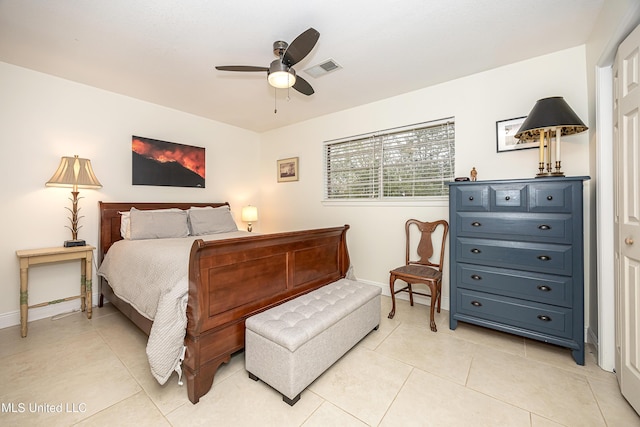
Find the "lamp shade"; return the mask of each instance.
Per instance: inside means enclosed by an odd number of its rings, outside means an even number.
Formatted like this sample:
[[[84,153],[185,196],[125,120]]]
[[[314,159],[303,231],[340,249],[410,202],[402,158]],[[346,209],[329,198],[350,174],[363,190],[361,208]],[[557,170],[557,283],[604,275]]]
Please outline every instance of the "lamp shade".
[[[45,185],[57,187],[73,187],[74,189],[83,188],[97,189],[102,187],[101,183],[97,179],[92,169],[90,159],[79,158],[76,154],[74,157],[62,157],[59,165],[53,176]]]
[[[247,222],[254,222],[258,220],[258,214],[257,207],[253,206],[247,206],[242,208],[242,212],[241,217],[242,217],[242,221]]]
[[[551,97],[538,100],[518,131],[515,135],[515,139],[526,140],[534,140],[539,138],[541,131],[546,130],[557,130],[561,132],[561,135],[568,135],[580,133],[588,129],[562,97]]]

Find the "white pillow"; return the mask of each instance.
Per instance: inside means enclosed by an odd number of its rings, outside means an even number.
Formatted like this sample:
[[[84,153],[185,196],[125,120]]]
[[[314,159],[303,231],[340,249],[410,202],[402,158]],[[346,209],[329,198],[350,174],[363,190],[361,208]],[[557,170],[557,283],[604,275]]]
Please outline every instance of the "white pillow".
[[[124,211],[119,213],[121,216],[121,220],[120,231],[121,237],[124,239],[131,240],[130,215],[130,211]],[[169,208],[167,209],[146,210],[145,212],[163,212],[167,211],[178,212],[182,212],[182,210],[178,208]]]
[[[217,208],[209,207],[197,208],[199,207],[191,207],[188,212],[190,234],[196,236],[201,235],[222,233],[225,232],[237,231],[238,228],[231,214],[229,207],[225,205]]]
[[[139,210],[131,207],[129,218],[130,228],[130,239],[135,240],[165,238],[174,238],[187,237],[189,233],[187,212],[180,209],[146,210]]]
[[[129,210],[124,212],[118,212],[121,216],[121,221],[120,230],[121,238],[129,240],[130,238],[130,214]]]

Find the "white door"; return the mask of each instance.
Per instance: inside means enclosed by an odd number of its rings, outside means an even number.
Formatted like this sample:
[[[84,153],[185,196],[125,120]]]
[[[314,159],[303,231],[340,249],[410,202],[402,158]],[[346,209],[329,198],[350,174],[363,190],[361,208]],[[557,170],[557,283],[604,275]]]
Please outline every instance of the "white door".
[[[638,413],[640,413],[640,27],[637,27],[620,45],[614,66],[614,118],[615,140],[614,157],[616,177],[616,205],[615,220],[616,276],[615,280],[616,292],[616,371],[622,393]]]

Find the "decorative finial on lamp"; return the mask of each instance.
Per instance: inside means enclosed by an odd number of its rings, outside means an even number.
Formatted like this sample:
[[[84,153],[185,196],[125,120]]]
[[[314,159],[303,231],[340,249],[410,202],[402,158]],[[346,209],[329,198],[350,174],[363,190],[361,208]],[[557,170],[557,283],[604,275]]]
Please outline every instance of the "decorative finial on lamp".
[[[241,217],[242,217],[242,221],[247,222],[248,222],[247,231],[251,232],[252,230],[252,222],[254,222],[258,220],[258,216],[257,207],[249,205],[242,208],[242,212]]]
[[[561,170],[561,153],[560,136],[580,133],[588,129],[562,97],[550,97],[538,100],[518,131],[515,135],[515,139],[526,140],[532,140],[539,139],[539,172],[535,177],[560,177],[565,175]],[[555,134],[555,150],[552,149],[552,138]],[[552,162],[552,155],[555,151],[555,166]]]
[[[72,187],[72,209],[66,208],[70,211],[72,215],[69,219],[71,223],[71,227],[67,226],[72,232],[72,240],[68,240],[64,242],[64,247],[85,246],[86,242],[77,238],[79,229],[78,222],[81,217],[78,217],[79,208],[78,207],[79,193],[78,188],[84,188],[95,189],[103,187],[97,179],[92,169],[90,159],[79,158],[76,154],[74,157],[62,157],[58,168],[52,177],[45,185],[57,187]]]

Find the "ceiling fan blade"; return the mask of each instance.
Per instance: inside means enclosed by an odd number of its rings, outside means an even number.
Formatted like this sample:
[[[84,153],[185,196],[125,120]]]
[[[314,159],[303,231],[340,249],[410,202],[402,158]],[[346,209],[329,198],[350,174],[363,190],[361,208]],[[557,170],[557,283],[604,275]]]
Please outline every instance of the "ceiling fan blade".
[[[248,66],[217,66],[215,67],[217,70],[226,71],[251,72],[259,72],[268,71],[269,69],[268,67]]]
[[[319,38],[320,34],[315,28],[310,28],[298,36],[288,47],[283,56],[283,63],[289,66],[293,66],[309,54],[314,47]]]
[[[310,84],[300,76],[298,75],[297,74],[295,83],[292,87],[299,92],[303,94],[308,96],[314,94],[314,90]]]

